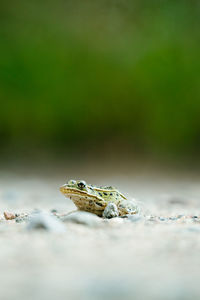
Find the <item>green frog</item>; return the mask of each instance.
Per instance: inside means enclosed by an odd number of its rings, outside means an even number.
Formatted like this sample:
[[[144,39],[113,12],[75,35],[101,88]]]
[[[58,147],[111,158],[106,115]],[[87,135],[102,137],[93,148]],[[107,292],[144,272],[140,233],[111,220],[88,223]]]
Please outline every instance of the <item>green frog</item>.
[[[135,214],[139,212],[138,207],[135,201],[126,200],[128,199],[115,188],[111,186],[98,187],[91,185],[87,184],[84,180],[69,180],[67,183],[60,187],[60,190],[66,197],[71,199],[79,210],[90,212],[102,217],[106,218],[110,218],[120,216],[124,216],[130,214]]]

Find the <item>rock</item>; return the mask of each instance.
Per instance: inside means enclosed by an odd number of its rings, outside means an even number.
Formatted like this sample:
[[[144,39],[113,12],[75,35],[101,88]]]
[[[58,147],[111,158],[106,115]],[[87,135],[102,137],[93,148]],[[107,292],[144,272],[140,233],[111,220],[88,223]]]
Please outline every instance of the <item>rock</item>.
[[[192,219],[194,223],[200,223],[200,218],[195,216],[194,216],[190,219]]]
[[[61,218],[62,221],[65,222],[71,222],[73,223],[86,225],[90,227],[95,227],[99,226],[102,222],[102,219],[94,214],[88,212],[82,211],[77,211]]]
[[[8,212],[4,212],[4,216],[6,220],[12,220],[16,218],[16,215]]]
[[[57,233],[64,233],[66,230],[65,226],[55,217],[44,212],[33,212],[35,213],[31,215],[29,219],[29,221],[27,225],[27,230],[36,230],[41,229]]]
[[[119,216],[119,212],[117,207],[116,204],[112,203],[108,203],[108,204],[104,210],[103,214],[103,218],[107,218],[108,219],[112,218],[117,217]]]

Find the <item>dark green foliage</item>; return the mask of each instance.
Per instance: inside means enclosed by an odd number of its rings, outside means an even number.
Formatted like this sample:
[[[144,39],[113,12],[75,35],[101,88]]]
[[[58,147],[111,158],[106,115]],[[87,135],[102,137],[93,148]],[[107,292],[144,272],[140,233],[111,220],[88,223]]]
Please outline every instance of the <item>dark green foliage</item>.
[[[151,149],[174,152],[189,152],[200,147],[200,61],[199,57],[200,49],[199,37],[200,19],[200,7],[198,1],[149,1],[145,0],[127,1],[19,1],[1,3],[0,22],[0,90],[1,98],[0,121],[0,141],[5,144],[14,143],[25,144],[33,140],[36,144],[71,145],[83,142],[87,145],[96,144],[108,139],[125,141]]]

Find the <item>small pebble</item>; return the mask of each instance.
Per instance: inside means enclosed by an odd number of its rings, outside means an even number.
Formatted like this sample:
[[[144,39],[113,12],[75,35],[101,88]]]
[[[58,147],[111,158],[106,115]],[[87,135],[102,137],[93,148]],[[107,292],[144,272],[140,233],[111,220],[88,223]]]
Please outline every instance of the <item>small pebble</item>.
[[[4,212],[4,216],[6,220],[12,220],[16,218],[16,215],[8,212]]]
[[[39,212],[31,215],[27,226],[27,230],[36,230],[41,229],[52,232],[57,233],[64,233],[66,230],[65,226],[55,217],[48,214],[44,212]]]
[[[117,207],[116,204],[112,203],[108,203],[108,204],[104,210],[103,214],[103,218],[107,218],[108,219],[112,218],[117,217],[119,216],[119,212]]]

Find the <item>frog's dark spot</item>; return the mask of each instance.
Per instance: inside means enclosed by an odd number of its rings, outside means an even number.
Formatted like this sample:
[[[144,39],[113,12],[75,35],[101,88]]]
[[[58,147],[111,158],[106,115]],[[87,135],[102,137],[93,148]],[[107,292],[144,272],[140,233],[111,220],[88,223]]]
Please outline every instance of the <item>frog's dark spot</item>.
[[[105,192],[102,194],[107,195],[107,193]]]
[[[99,191],[99,194],[102,198],[102,195]]]
[[[89,205],[92,205],[93,203],[93,201],[91,200],[89,200]]]
[[[111,196],[114,194],[110,193],[110,197]]]
[[[103,206],[102,203],[98,202],[95,203],[98,204],[96,205]]]

